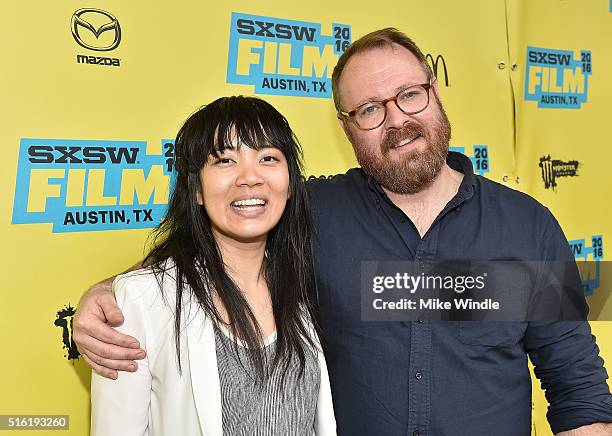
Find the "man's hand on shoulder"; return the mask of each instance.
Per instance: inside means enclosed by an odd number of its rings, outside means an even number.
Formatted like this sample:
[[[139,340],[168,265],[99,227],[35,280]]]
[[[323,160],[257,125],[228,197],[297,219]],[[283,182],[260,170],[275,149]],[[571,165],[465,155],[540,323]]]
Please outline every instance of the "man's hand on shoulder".
[[[556,436],[608,436],[612,435],[612,423],[595,423],[593,424],[587,425],[571,430],[561,432],[556,434]]]
[[[138,368],[135,360],[144,358],[146,352],[141,349],[138,341],[131,336],[120,333],[111,327],[121,325],[124,320],[123,316],[115,300],[112,288],[113,277],[92,286],[82,297],[77,309],[73,326],[73,338],[78,347],[79,351],[89,366],[102,376],[113,379],[117,379],[117,370],[133,372]]]

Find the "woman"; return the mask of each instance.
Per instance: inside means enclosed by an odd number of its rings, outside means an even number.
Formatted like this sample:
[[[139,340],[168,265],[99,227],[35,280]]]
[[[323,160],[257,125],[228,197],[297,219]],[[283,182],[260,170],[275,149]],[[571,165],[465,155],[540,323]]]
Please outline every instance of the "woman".
[[[178,133],[175,143],[176,182],[166,216],[156,231],[154,247],[142,264],[151,266],[117,277],[113,287],[126,321],[118,330],[136,337],[148,352],[135,373],[121,373],[116,381],[92,374],[92,435],[336,435],[327,371],[307,293],[314,287],[311,259],[310,225],[306,195],[301,172],[301,150],[285,118],[269,104],[256,98],[238,96],[218,99],[190,116]]]

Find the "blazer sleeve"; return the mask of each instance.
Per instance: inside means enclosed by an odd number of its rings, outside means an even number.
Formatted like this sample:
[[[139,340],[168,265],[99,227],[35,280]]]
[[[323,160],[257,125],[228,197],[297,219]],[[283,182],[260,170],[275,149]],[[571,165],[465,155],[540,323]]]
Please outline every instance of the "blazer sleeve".
[[[117,380],[108,379],[92,372],[91,389],[91,436],[129,436],[149,436],[148,428],[152,378],[149,369],[149,355],[138,361],[138,370],[134,373],[119,371]],[[148,350],[146,332],[147,327],[145,305],[137,277],[120,276],[115,279],[113,286],[117,302],[124,315],[125,322],[115,330],[135,337],[140,343],[142,348]]]

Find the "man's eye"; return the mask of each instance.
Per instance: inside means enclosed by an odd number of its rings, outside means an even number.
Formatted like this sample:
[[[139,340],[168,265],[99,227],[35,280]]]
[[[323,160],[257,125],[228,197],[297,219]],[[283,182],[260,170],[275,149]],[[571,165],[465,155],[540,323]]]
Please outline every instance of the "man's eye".
[[[414,99],[420,95],[421,94],[419,91],[415,90],[406,90],[406,91],[400,94],[399,99],[405,101]]]
[[[228,158],[225,158],[221,157],[220,159],[219,157],[215,163],[218,164],[227,164],[232,162],[232,160]]]
[[[367,117],[372,116],[376,114],[381,110],[381,106],[380,105],[370,104],[372,105],[367,105],[360,108],[357,113],[358,116]]]

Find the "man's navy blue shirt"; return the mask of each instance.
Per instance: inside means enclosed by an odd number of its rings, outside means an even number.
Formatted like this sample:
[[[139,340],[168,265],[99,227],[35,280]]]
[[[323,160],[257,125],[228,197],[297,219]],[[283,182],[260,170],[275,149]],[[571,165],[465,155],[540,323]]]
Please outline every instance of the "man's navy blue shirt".
[[[315,265],[321,323],[339,436],[475,435],[518,436],[531,434],[531,384],[528,362],[529,355],[549,403],[548,419],[554,433],[595,422],[612,422],[612,397],[606,382],[607,375],[588,322],[480,322],[476,321],[420,322],[361,322],[360,272],[362,261],[493,260],[561,260],[574,259],[569,246],[558,223],[548,210],[530,197],[474,174],[470,160],[462,154],[450,152],[447,161],[450,167],[465,174],[458,193],[446,206],[422,238],[409,218],[390,201],[378,183],[358,168],[328,179],[309,180],[308,185],[315,227]]]

